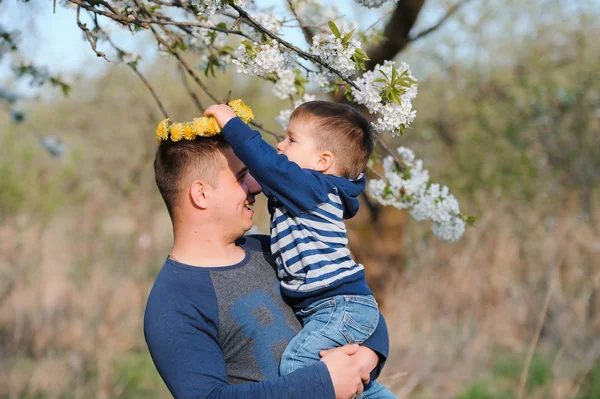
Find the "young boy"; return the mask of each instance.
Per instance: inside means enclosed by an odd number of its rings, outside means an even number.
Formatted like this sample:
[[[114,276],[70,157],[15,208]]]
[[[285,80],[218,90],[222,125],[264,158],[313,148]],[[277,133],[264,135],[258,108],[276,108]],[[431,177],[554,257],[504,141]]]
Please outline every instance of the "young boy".
[[[281,360],[280,373],[284,375],[319,360],[319,351],[347,344],[361,343],[371,335],[378,324],[379,314],[377,303],[367,285],[363,266],[353,261],[347,248],[346,228],[343,220],[353,217],[359,209],[358,195],[365,189],[365,177],[362,173],[373,149],[372,133],[369,123],[358,111],[347,105],[323,101],[312,101],[300,105],[291,115],[286,138],[277,145],[277,151],[263,140],[260,134],[241,121],[228,105],[213,105],[206,110],[205,115],[213,115],[222,127],[222,135],[231,145],[234,152],[260,184],[267,198],[271,221],[271,250],[278,268],[282,297],[296,312],[303,324],[303,329],[288,345]],[[367,398],[392,398],[396,397],[386,388],[374,382],[362,394]]]

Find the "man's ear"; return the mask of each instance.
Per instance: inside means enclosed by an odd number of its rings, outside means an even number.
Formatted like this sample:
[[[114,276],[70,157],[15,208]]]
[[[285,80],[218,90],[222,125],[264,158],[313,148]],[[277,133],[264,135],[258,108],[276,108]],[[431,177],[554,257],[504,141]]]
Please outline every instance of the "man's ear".
[[[194,181],[190,187],[189,192],[190,198],[194,206],[200,209],[207,209],[208,207],[210,198],[212,194],[211,191],[211,186],[207,183],[203,181]]]
[[[320,154],[320,155],[317,161],[314,169],[319,172],[324,173],[331,169],[333,165],[334,159],[334,158],[333,154],[329,151],[325,151]]]

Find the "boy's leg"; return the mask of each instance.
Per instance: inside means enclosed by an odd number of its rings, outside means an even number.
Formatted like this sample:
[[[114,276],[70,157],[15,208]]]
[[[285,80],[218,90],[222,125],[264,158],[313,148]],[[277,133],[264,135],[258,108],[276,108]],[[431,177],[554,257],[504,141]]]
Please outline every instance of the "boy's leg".
[[[396,396],[386,387],[380,384],[376,381],[372,381],[368,387],[362,394],[362,399],[396,399]]]
[[[304,310],[299,311],[297,314],[303,323],[303,329],[290,342],[283,353],[280,364],[280,374],[285,375],[305,366],[320,360],[319,351],[345,345],[342,335],[334,332],[335,326],[340,325],[342,315],[338,313],[340,306],[334,298],[328,298],[314,303]]]
[[[376,327],[379,319],[379,313],[376,302],[372,297],[358,296],[336,296],[315,303],[298,313],[303,323],[303,329],[295,338],[291,340],[282,357],[280,367],[280,375],[288,374],[302,367],[320,360],[319,351],[353,343],[362,343],[372,334]]]

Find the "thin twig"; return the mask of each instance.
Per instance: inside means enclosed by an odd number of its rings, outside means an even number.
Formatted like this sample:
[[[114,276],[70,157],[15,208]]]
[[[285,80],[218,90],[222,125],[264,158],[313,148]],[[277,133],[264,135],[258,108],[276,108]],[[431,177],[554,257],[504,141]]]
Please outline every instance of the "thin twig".
[[[432,26],[409,38],[409,41],[415,41],[424,37],[428,35],[438,29],[455,13],[459,10],[462,5],[466,4],[469,0],[462,0],[450,8],[447,12],[437,23]]]
[[[282,140],[284,137],[284,136],[269,130],[265,128],[264,127],[263,125],[253,121],[252,120],[249,124],[255,127],[272,136],[278,139],[278,140]]]
[[[529,347],[526,360],[521,374],[518,393],[518,399],[522,399],[524,394],[529,370],[533,356],[535,352],[547,314],[548,308],[553,294],[555,283],[555,271],[560,265],[564,256],[563,254],[556,263],[551,272],[551,278],[545,297],[542,309],[539,314],[534,336],[531,341]]]
[[[168,113],[166,110],[159,97],[149,82],[138,69],[135,65],[131,63],[126,63],[134,72],[148,89],[156,102],[162,113],[165,119],[169,117]],[[111,39],[107,32],[103,30],[95,19],[95,25],[97,29],[103,33],[104,37],[109,44],[116,50],[118,54],[121,59],[123,58],[123,54],[127,53],[117,46]]]
[[[192,99],[198,109],[202,114],[205,109],[201,103],[197,95],[193,91],[189,85],[189,84],[186,77],[186,72],[184,68],[180,66],[181,76],[183,85]]]
[[[311,36],[310,38],[311,33],[308,27],[303,24],[296,11],[292,0],[287,0],[288,5],[291,11],[299,25],[307,43],[310,44],[311,42]]]
[[[83,31],[92,49],[96,54],[99,57],[104,58],[107,62],[111,62],[106,58],[105,54],[101,52],[96,49],[96,39],[86,26],[86,24],[83,24],[80,20],[80,13],[81,7],[79,7],[78,6],[76,15],[77,23],[78,27]]]
[[[158,42],[164,46],[177,60],[202,90],[216,103],[220,103],[223,101],[220,101],[209,91],[207,86],[204,84],[187,63],[176,50],[174,50],[162,39],[158,33],[154,28],[150,28]]]

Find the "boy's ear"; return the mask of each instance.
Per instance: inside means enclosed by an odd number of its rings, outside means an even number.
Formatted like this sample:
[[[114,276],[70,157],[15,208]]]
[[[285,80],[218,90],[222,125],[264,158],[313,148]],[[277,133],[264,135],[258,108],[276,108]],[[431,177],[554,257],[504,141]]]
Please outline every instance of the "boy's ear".
[[[211,186],[203,181],[194,181],[190,187],[189,192],[190,198],[194,206],[200,209],[208,209],[209,201],[211,197]]]
[[[333,154],[329,151],[325,151],[320,154],[319,158],[316,163],[316,165],[314,169],[319,172],[324,173],[331,169],[333,165],[334,159],[334,158]]]

